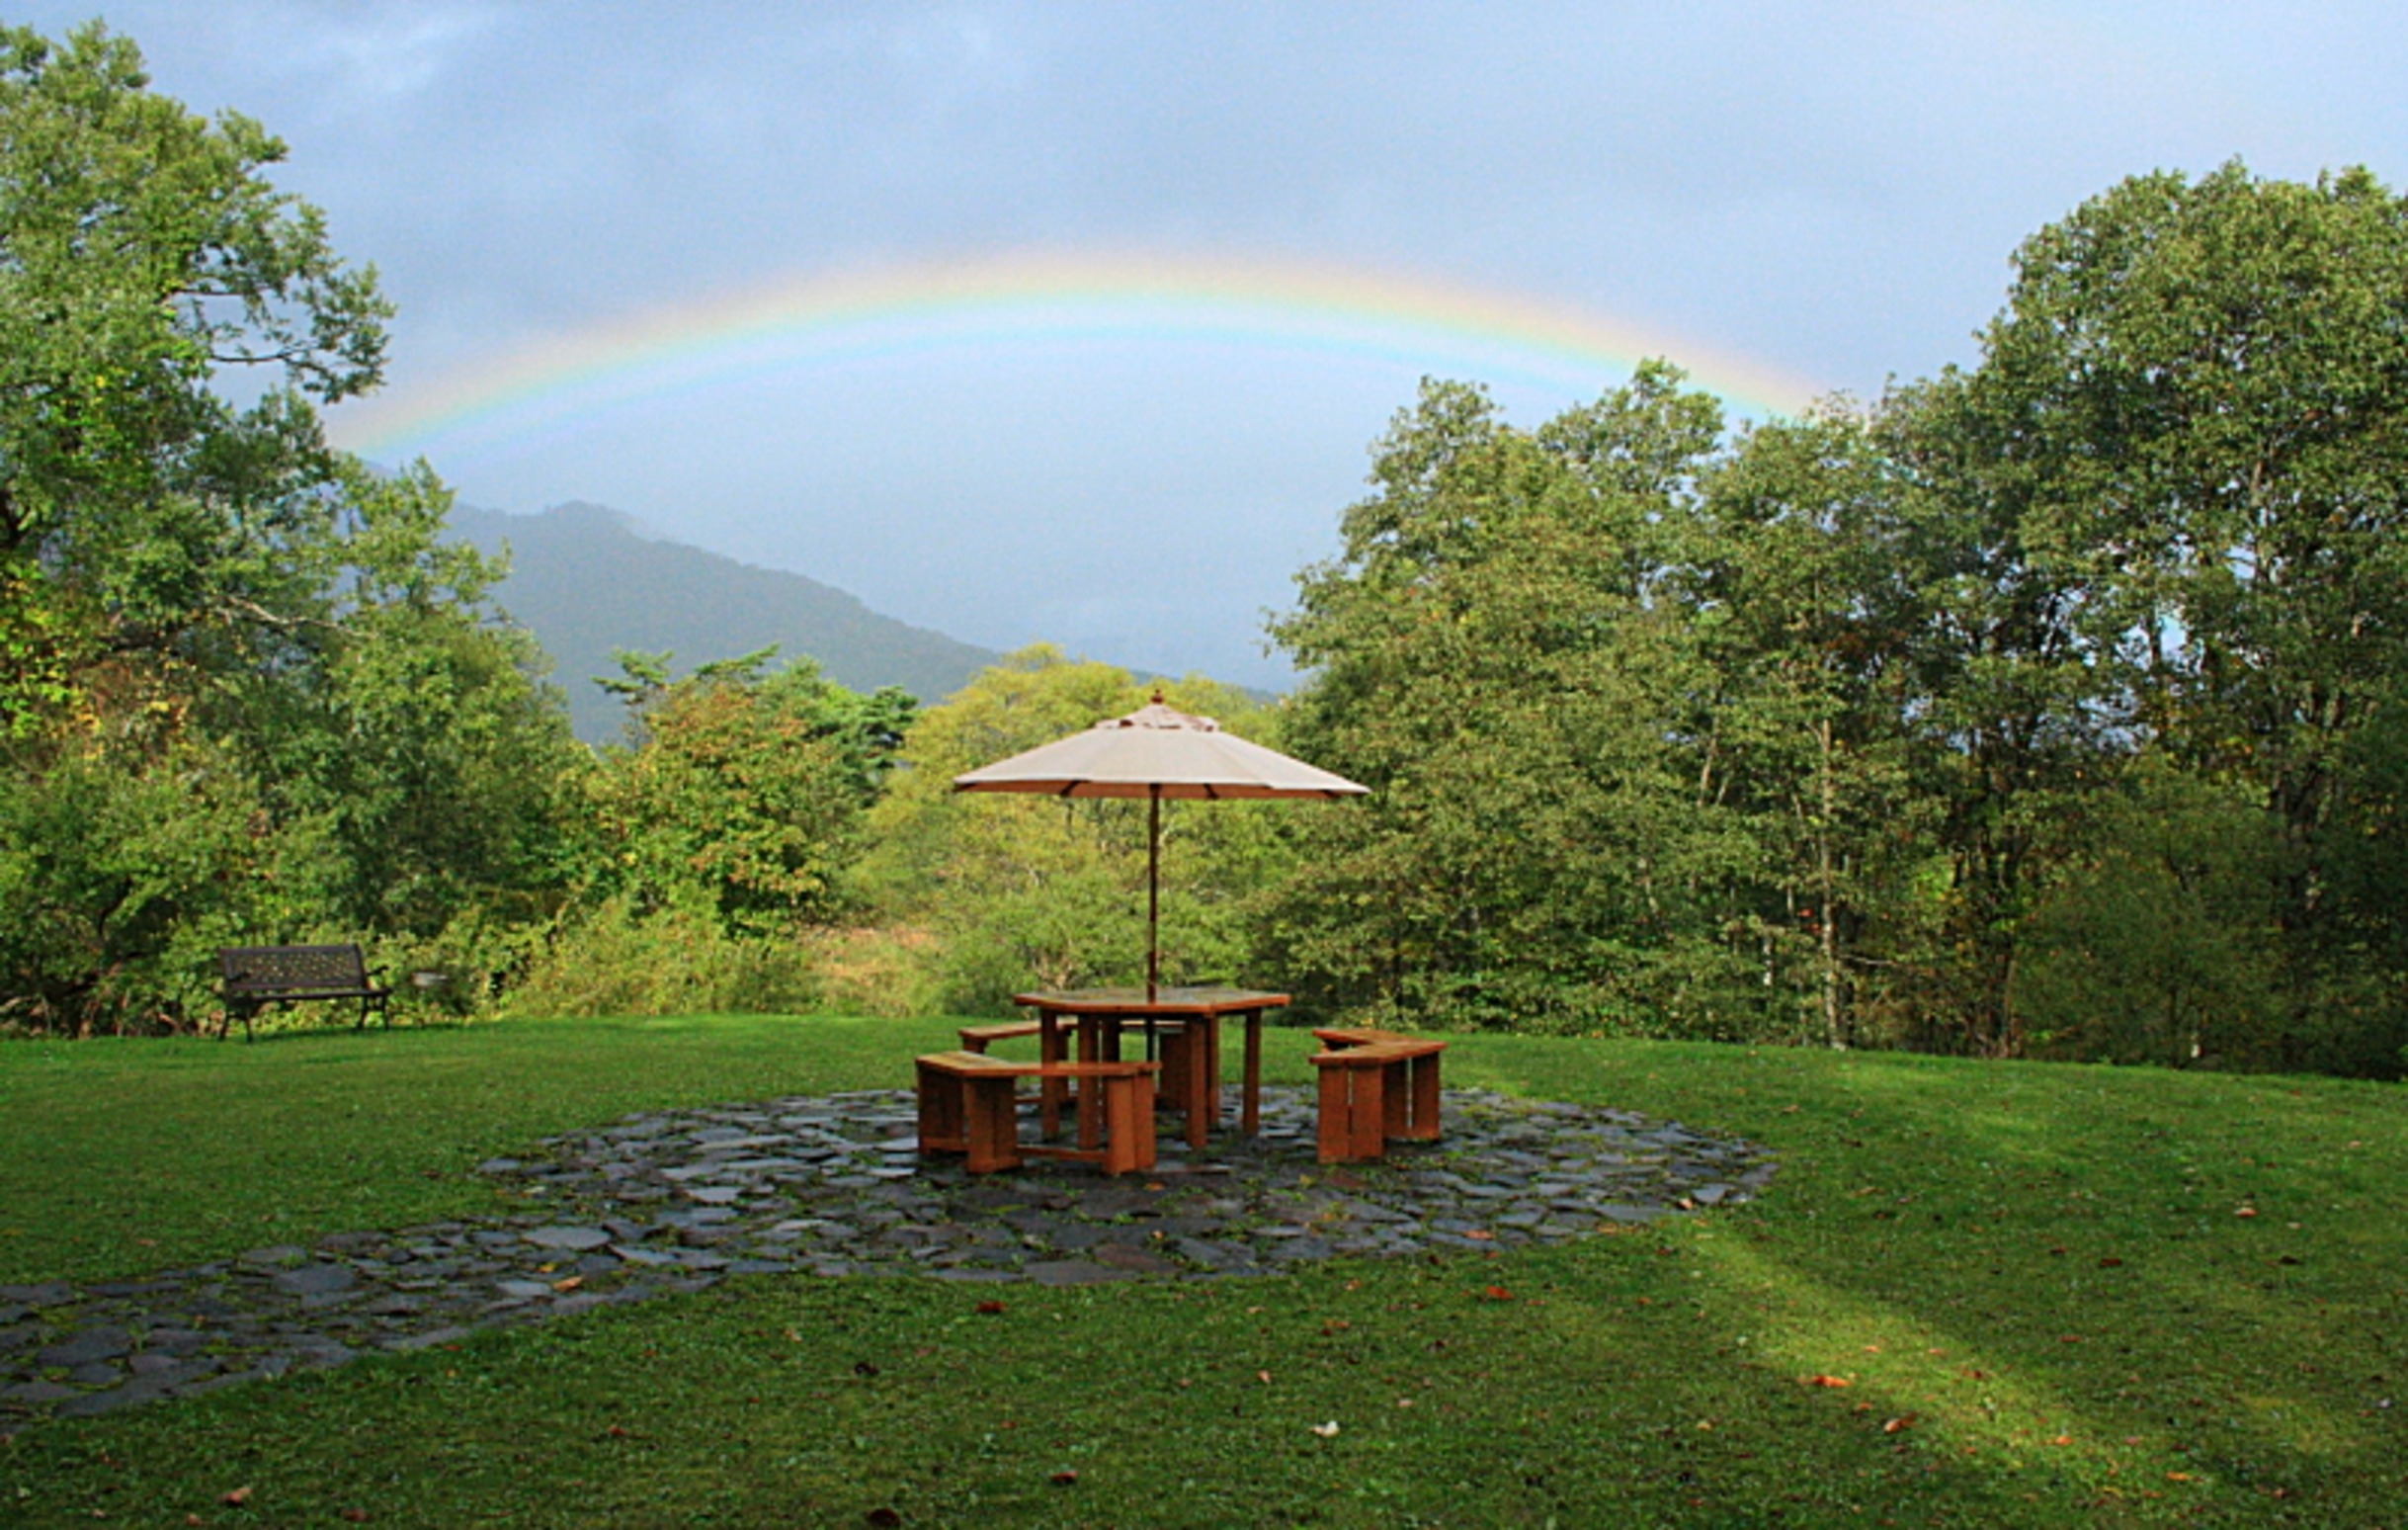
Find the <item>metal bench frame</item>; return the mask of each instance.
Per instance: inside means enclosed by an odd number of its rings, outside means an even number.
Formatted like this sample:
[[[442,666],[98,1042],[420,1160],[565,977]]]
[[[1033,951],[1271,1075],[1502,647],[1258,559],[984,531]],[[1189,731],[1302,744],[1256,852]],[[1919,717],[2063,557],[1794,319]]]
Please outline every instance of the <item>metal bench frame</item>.
[[[234,1018],[239,1016],[245,1027],[246,1041],[254,1040],[253,1017],[266,1005],[308,999],[356,999],[360,1007],[354,1029],[364,1028],[372,1009],[388,1028],[390,1018],[385,1006],[391,990],[374,982],[359,944],[220,948],[218,953],[224,1008],[217,1037],[223,1041]]]

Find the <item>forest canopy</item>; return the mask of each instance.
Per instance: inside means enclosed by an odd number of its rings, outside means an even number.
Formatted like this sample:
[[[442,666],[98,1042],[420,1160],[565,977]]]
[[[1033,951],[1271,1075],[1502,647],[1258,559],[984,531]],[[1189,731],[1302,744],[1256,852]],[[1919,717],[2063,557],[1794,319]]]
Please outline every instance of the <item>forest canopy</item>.
[[[2287,183],[2233,165],[2127,179],[2029,238],[1972,365],[1743,428],[1664,361],[1536,428],[1512,423],[1476,382],[1430,381],[1373,445],[1369,486],[1270,633],[1305,678],[1276,705],[1192,677],[1170,699],[1373,788],[1351,806],[1174,811],[1165,852],[1168,973],[1293,989],[1301,1011],[1430,1027],[1668,1036],[2397,1075],[2408,1044],[2408,931],[2399,914],[2408,588],[2408,206],[2362,169]],[[1036,647],[934,706],[834,686],[804,657],[719,655],[673,681],[667,654],[623,656],[623,741],[577,744],[538,648],[491,601],[504,566],[445,535],[451,494],[428,464],[382,473],[328,448],[318,409],[377,385],[390,313],[372,268],[341,259],[318,211],[273,187],[283,144],[237,114],[207,121],[150,90],[133,43],[93,25],[59,42],[0,31],[0,1025],[48,1034],[191,1029],[216,1013],[209,954],[220,945],[358,939],[391,970],[444,975],[412,997],[462,1013],[806,1008],[992,1010],[1017,986],[1127,979],[1137,953],[1140,842],[1124,806],[955,799],[953,773],[1141,703],[1131,675]]]

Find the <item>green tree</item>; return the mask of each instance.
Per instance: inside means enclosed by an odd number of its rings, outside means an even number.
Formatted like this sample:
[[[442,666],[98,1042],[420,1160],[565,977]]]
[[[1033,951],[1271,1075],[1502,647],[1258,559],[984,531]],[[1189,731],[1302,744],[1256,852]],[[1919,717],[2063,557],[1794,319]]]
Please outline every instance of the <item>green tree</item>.
[[[1938,855],[1928,798],[1913,789],[1907,720],[1915,685],[1914,637],[1922,609],[1901,487],[1865,415],[1836,408],[1751,430],[1705,485],[1705,527],[1683,590],[1719,686],[1701,772],[1714,798],[1745,813],[1764,854],[1753,916],[1769,988],[1804,991],[1813,1016],[1802,1030],[1835,1047],[1882,1038],[1869,1018],[1894,1011],[1900,972],[1931,968],[1930,867]]]
[[[1718,686],[1674,581],[1698,529],[1698,482],[1720,444],[1719,408],[1668,367],[1650,363],[1625,386],[1528,433],[1505,424],[1482,389],[1432,382],[1374,449],[1370,496],[1345,512],[1340,556],[1300,574],[1298,609],[1274,625],[1274,636],[1310,675],[1287,732],[1301,754],[1372,788],[1367,804],[1309,820],[1275,922],[1290,978],[1322,1002],[1439,1023],[1752,1035],[1780,1025],[1762,994],[1759,941],[1738,903],[1762,853],[1744,818],[1716,796],[1709,771]]]
[[[136,655],[167,664],[211,627],[219,638],[285,620],[278,545],[318,515],[307,493],[328,468],[308,399],[340,399],[377,381],[387,309],[371,271],[346,268],[332,253],[317,210],[274,190],[260,172],[285,152],[256,123],[230,113],[211,125],[149,91],[134,44],[91,24],[56,47],[26,29],[0,31],[0,636],[27,664],[0,685],[11,732],[23,732],[73,689],[63,673],[79,660]],[[253,406],[238,410],[212,388],[220,369],[255,367],[280,379]]]
[[[2024,244],[2008,307],[1986,331],[1980,368],[1946,383],[1935,435],[1951,438],[1947,475],[2015,532],[2071,643],[2100,682],[2081,704],[2208,780],[2246,782],[2281,825],[2286,850],[2273,861],[2299,1062],[2322,1023],[2324,983],[2365,950],[2335,892],[2331,826],[2348,815],[2349,745],[2396,693],[2408,628],[2408,207],[2361,169],[2326,176],[2313,185],[2255,179],[2237,162],[2197,180],[2168,172],[2126,180]]]
[[[766,672],[775,650],[703,665],[683,680],[666,681],[666,655],[624,655],[625,678],[610,684],[629,701],[631,743],[607,748],[585,784],[597,842],[589,894],[629,898],[638,913],[662,909],[706,910],[729,935],[769,935],[832,913],[839,904],[838,873],[860,850],[862,819],[913,706],[899,691],[862,698],[825,679],[807,659]]]
[[[555,786],[570,747],[556,698],[536,683],[534,649],[484,604],[498,568],[440,538],[450,496],[424,468],[381,478],[325,447],[315,408],[376,382],[388,311],[373,276],[336,258],[319,213],[265,179],[284,146],[238,114],[208,122],[148,90],[136,49],[94,24],[55,46],[24,29],[0,30],[0,771],[8,776],[0,859],[7,859],[13,928],[0,944],[0,983],[49,1024],[179,1023],[201,1001],[208,944],[308,937],[426,939],[510,897],[532,918],[561,872]],[[263,384],[244,407],[217,390],[222,377],[247,370]]]

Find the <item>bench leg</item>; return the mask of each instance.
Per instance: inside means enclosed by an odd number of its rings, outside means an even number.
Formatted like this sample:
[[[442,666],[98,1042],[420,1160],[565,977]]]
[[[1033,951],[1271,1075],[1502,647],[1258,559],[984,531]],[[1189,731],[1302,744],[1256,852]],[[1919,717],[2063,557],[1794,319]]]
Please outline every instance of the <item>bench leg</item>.
[[[1108,1119],[1103,1163],[1105,1173],[1112,1175],[1149,1170],[1155,1164],[1154,1088],[1150,1077],[1140,1075],[1088,1081],[1090,1089],[1100,1085]]]
[[[1383,1155],[1386,1114],[1383,1066],[1322,1065],[1320,1071],[1317,1147],[1319,1161],[1326,1163],[1373,1160]]]
[[[918,1070],[917,1087],[919,1151],[923,1154],[967,1150],[967,1136],[963,1081],[956,1076],[922,1065]]]
[[[1436,1054],[1413,1061],[1411,1087],[1412,1100],[1411,1123],[1408,1135],[1412,1141],[1437,1142],[1441,1136],[1440,1110],[1441,1088],[1440,1058]]]
[[[1008,1076],[962,1079],[966,1116],[967,1170],[976,1175],[1018,1167],[1023,1161],[1017,1139],[1015,1080]]]
[[[1383,1143],[1408,1138],[1412,1131],[1411,1115],[1415,1101],[1411,1085],[1414,1060],[1401,1059],[1378,1067],[1382,1108],[1380,1114]]]

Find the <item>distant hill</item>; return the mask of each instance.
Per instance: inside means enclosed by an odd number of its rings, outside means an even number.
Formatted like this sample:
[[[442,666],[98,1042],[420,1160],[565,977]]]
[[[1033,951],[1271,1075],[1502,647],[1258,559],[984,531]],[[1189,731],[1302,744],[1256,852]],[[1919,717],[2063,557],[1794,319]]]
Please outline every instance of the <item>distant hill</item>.
[[[902,686],[926,704],[943,699],[1000,654],[876,613],[852,595],[798,574],[751,565],[690,546],[644,538],[623,513],[574,501],[532,516],[455,506],[449,521],[454,536],[489,552],[509,545],[513,569],[494,597],[549,653],[578,736],[597,743],[620,736],[623,709],[590,678],[620,673],[613,650],[673,651],[675,673],[776,644],[782,657],[809,656],[834,681],[863,692],[887,684]]]

